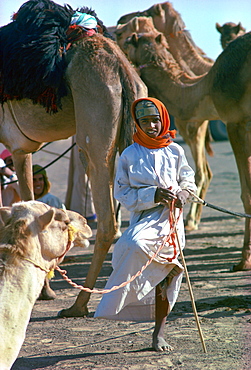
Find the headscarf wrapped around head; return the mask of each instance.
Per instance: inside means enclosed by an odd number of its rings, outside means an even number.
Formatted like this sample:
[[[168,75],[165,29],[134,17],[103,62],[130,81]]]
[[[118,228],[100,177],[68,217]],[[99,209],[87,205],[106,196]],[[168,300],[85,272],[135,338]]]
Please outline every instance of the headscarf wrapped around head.
[[[138,99],[133,102],[131,112],[132,110],[132,115],[136,124],[136,131],[133,136],[133,141],[141,145],[150,149],[155,149],[165,147],[169,145],[173,140],[170,138],[175,138],[176,130],[169,130],[170,126],[170,120],[168,112],[165,106],[162,102],[155,98],[148,97],[146,98],[142,98]],[[153,103],[156,107],[158,111],[162,125],[162,129],[158,137],[154,138],[149,137],[140,127],[137,120],[136,115],[135,109],[137,104],[144,100],[149,101]],[[147,109],[145,112],[147,113]]]
[[[42,166],[36,164],[32,166],[33,175],[37,174],[41,174],[43,175],[44,183],[44,189],[42,194],[38,196],[40,197],[39,198],[45,195],[50,192],[51,185],[50,180],[49,182],[48,177],[46,171]]]

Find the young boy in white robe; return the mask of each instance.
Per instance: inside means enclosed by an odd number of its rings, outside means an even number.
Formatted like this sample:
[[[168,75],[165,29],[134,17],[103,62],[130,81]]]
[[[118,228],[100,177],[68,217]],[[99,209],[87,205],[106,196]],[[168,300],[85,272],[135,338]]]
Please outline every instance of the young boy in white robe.
[[[113,271],[107,283],[105,288],[109,289],[130,279],[154,256],[153,260],[141,274],[128,284],[118,289],[103,295],[95,313],[95,317],[119,320],[142,321],[155,320],[155,326],[152,338],[153,349],[157,351],[166,351],[172,349],[164,338],[164,329],[167,317],[176,302],[182,280],[183,268],[178,259],[179,251],[175,234],[170,225],[173,221],[170,214],[170,208],[174,209],[175,218],[178,220],[176,228],[182,248],[184,248],[185,240],[182,209],[190,195],[189,191],[196,192],[196,187],[194,177],[194,172],[188,164],[182,147],[171,140],[175,135],[175,131],[169,131],[170,121],[168,113],[163,103],[154,98],[143,98],[135,101],[132,106],[132,114],[136,124],[136,131],[133,137],[134,143],[123,151],[119,159],[114,188],[114,196],[125,208],[131,212],[130,225],[117,242],[114,247],[112,262]],[[155,255],[159,248],[159,253]],[[171,233],[170,237],[166,238]]]

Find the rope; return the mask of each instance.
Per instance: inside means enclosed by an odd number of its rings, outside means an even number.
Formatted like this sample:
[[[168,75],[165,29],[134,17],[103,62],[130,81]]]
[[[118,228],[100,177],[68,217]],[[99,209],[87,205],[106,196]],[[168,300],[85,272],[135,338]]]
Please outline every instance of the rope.
[[[197,200],[193,200],[190,202],[198,203],[213,209],[221,212],[233,215],[237,217],[251,218],[251,216],[250,214],[242,213],[237,212],[228,210],[218,206],[216,206],[207,202],[200,198],[194,193],[188,189],[185,189]]]
[[[120,284],[109,289],[105,289],[101,290],[97,289],[91,289],[75,283],[66,275],[67,271],[66,270],[62,270],[58,265],[54,268],[62,275],[63,279],[69,283],[73,287],[89,293],[105,294],[121,288],[129,284],[130,283],[143,273],[143,272],[151,263],[154,259],[164,247],[166,242],[170,239],[172,240],[171,244],[175,243],[174,242],[173,237],[175,233],[176,227],[182,212],[181,208],[178,216],[175,221],[172,215],[173,209],[173,202],[170,207],[170,212],[169,216],[170,224],[171,225],[169,235],[166,236],[157,250],[153,255],[140,270],[127,281]],[[170,262],[177,257],[177,250],[174,244],[174,254],[172,258],[168,258],[166,259]]]
[[[77,144],[75,143],[74,143],[60,155],[55,159],[39,170],[33,173],[35,174],[39,173],[43,170],[49,167],[60,159],[69,151]],[[14,180],[6,183],[1,184],[3,185],[7,185],[18,182],[18,180]],[[50,144],[51,143],[48,143],[46,144],[38,150],[41,150],[46,146]]]

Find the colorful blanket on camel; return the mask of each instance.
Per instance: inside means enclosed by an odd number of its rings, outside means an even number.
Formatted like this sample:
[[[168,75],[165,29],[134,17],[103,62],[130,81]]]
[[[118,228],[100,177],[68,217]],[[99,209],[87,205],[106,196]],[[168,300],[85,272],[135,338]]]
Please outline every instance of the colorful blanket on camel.
[[[62,6],[57,4],[50,0],[30,0],[23,4],[18,11],[14,14],[12,22],[0,28],[0,101],[2,105],[9,99],[31,99],[34,103],[38,103],[45,107],[47,112],[52,113],[56,113],[61,106],[61,98],[67,94],[67,86],[64,77],[65,71],[67,66],[65,57],[67,50],[74,41],[78,40],[82,37],[90,36],[96,32],[100,32],[109,37],[108,31],[101,21],[97,17],[95,11],[84,7],[75,11],[68,5]],[[88,28],[95,26],[95,17],[97,26],[93,29]],[[83,25],[84,20],[86,22],[84,28]]]

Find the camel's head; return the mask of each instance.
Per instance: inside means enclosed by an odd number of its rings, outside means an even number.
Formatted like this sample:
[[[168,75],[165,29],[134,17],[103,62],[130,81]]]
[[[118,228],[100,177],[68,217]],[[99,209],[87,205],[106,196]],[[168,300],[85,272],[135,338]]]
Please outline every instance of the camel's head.
[[[125,24],[121,25],[118,25],[116,31],[115,29],[116,40],[121,49],[125,52],[124,44],[127,38],[131,36],[133,33],[137,33],[137,34],[145,32],[154,32],[154,30],[157,34],[157,29],[156,31],[151,17],[135,17]]]
[[[246,30],[239,21],[238,25],[232,22],[227,22],[222,26],[221,27],[219,23],[216,23],[216,27],[217,31],[221,34],[220,41],[223,49],[225,49],[229,43],[238,37],[242,35],[246,32]]]
[[[158,49],[167,50],[168,45],[164,36],[161,32],[156,35],[155,31],[154,33],[150,33],[138,34],[134,33],[126,40],[125,44],[126,52],[130,61],[137,67],[142,66],[146,64],[149,65],[157,61],[159,56],[159,52]]]
[[[92,233],[90,228],[87,224],[86,219],[76,212],[63,210],[48,206],[48,205],[38,201],[30,201],[26,202],[15,203],[12,207],[0,208],[1,225],[0,228],[0,242],[2,247],[5,246],[14,259],[24,258],[28,258],[49,270],[62,261],[66,252],[74,245],[80,245],[81,240],[91,237]]]

